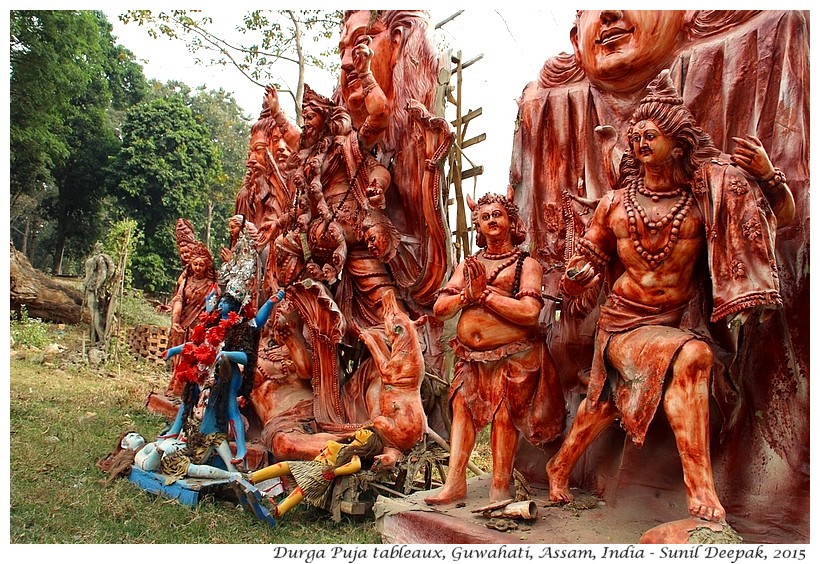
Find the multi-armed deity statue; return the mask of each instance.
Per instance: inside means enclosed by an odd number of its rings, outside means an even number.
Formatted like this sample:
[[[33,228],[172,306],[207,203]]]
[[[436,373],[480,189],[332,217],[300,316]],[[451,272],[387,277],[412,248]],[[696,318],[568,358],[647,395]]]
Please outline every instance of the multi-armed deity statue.
[[[439,422],[431,415],[430,381],[444,379],[443,321],[458,318],[450,346],[457,360],[449,394],[451,455],[445,486],[425,499],[430,504],[451,504],[466,496],[466,468],[479,431],[492,422],[492,501],[507,499],[513,467],[547,485],[553,501],[570,501],[575,484],[618,503],[651,499],[643,509],[670,521],[676,497],[684,498],[692,519],[741,524],[754,533],[759,524],[793,517],[808,483],[808,323],[800,315],[808,309],[808,53],[807,15],[801,12],[581,10],[570,33],[575,52],[551,58],[519,99],[508,194],[469,200],[480,251],[451,271],[449,232],[440,200],[441,162],[453,139],[445,120],[432,116],[439,68],[426,13],[417,11],[346,11],[341,33],[340,89],[329,98],[305,87],[300,129],[284,116],[275,88],[266,88],[261,116],[252,129],[246,180],[236,199],[232,246],[221,253],[221,302],[196,328],[182,309],[174,329],[191,330],[176,369],[189,386],[172,431],[199,432],[221,454],[229,471],[243,464],[245,423],[236,398],[248,397],[261,426],[261,441],[279,462],[250,476],[253,482],[288,474],[300,485],[277,509],[280,515],[304,499],[322,502],[334,477],[360,471],[369,460],[390,468]],[[191,266],[178,303],[199,299],[212,270]],[[239,304],[228,299],[232,277],[246,284]],[[226,338],[242,326],[245,340]],[[233,438],[237,452],[225,451],[225,439]]]
[[[436,291],[450,270],[448,230],[440,199],[440,163],[453,140],[445,121],[430,115],[439,68],[425,13],[413,11],[347,12],[341,33],[342,85],[334,100],[305,87],[301,131],[284,116],[275,89],[266,89],[261,117],[253,127],[246,182],[237,198],[237,213],[250,213],[258,226],[257,250],[265,260],[261,293],[265,296],[284,288],[286,296],[262,336],[252,404],[262,424],[263,443],[280,459],[312,459],[327,441],[352,432],[366,422],[380,421],[404,434],[386,442],[404,452],[423,439],[426,423],[419,396],[425,369],[440,378],[443,374],[443,350],[437,338],[442,325],[428,316]],[[421,356],[402,368],[414,371],[405,378],[385,369],[394,346],[418,350]],[[397,315],[409,320],[401,335],[407,343],[385,347],[383,331],[388,333],[387,343],[395,343],[399,335],[389,335]],[[398,401],[398,421],[380,407]],[[397,389],[405,390],[409,397],[398,397]],[[408,72],[418,79],[408,83]]]

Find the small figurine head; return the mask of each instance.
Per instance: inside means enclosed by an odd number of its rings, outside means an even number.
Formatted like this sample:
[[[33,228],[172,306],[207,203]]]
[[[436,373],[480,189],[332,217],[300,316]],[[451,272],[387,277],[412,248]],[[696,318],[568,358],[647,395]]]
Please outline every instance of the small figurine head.
[[[367,460],[372,460],[377,456],[382,453],[384,447],[384,443],[381,435],[371,426],[359,428],[354,434],[340,450],[336,458],[336,467],[342,466],[351,460],[355,456],[359,456],[363,462]]]
[[[324,136],[325,129],[332,107],[332,101],[317,93],[305,84],[305,91],[303,96],[302,117],[303,123],[301,144],[305,147],[312,147]]]
[[[520,217],[518,207],[509,195],[508,197],[492,193],[488,193],[479,198],[478,202],[473,201],[468,194],[467,202],[472,212],[472,220],[476,235],[476,244],[480,247],[487,247],[487,237],[497,238],[509,235],[513,245],[519,245],[525,240],[526,234],[523,223]]]
[[[242,302],[236,297],[229,293],[225,293],[219,298],[218,307],[221,313],[220,314],[223,319],[227,318],[231,312],[239,312],[242,306]]]
[[[232,240],[236,240],[239,236],[242,230],[245,225],[245,217],[241,214],[237,214],[228,219],[228,227],[230,235]]]
[[[284,170],[287,164],[288,160],[292,153],[285,140],[280,134],[276,139],[273,135],[270,143],[273,149],[273,157],[276,164],[280,170]]]
[[[210,278],[215,279],[216,275],[214,268],[213,259],[211,254],[207,247],[202,242],[198,242],[191,247],[189,254],[189,263],[194,276],[199,279],[204,278]]]
[[[247,168],[253,172],[266,172],[269,166],[267,157],[269,136],[267,131],[261,127],[252,127],[250,143],[247,164]]]
[[[144,438],[139,434],[135,432],[129,432],[122,438],[121,443],[121,448],[135,451],[142,447],[146,442]]]
[[[400,235],[390,219],[378,210],[370,209],[362,223],[363,238],[371,255],[379,259],[383,262],[387,262],[393,259],[396,254],[400,239]]]
[[[187,265],[190,261],[190,253],[191,247],[196,241],[193,227],[190,221],[184,218],[178,218],[174,231],[180,257],[184,265]]]
[[[354,434],[354,441],[350,444],[355,444],[362,445],[366,444],[373,435],[372,429],[364,427],[357,430]]]

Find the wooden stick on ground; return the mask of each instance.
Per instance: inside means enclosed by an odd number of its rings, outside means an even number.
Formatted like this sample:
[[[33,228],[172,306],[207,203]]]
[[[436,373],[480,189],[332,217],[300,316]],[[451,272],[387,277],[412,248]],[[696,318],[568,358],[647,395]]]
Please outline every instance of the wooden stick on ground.
[[[438,444],[448,452],[450,452],[450,447],[446,440],[444,439],[434,431],[428,427],[427,432],[430,437]],[[468,460],[467,467],[469,469],[474,473],[479,476],[483,475],[485,472],[476,466],[473,462]]]

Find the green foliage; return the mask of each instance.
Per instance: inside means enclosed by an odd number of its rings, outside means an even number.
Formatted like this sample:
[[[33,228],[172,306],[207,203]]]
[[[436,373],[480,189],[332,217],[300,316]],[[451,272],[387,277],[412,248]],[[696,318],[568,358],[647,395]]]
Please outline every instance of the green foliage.
[[[294,11],[290,10],[270,11],[255,10],[245,15],[244,24],[247,32],[258,31],[262,33],[261,49],[250,49],[243,60],[250,66],[260,66],[269,64],[278,59],[282,59],[297,62],[299,56],[294,38],[298,30],[305,30],[311,34],[310,38],[313,43],[323,43],[326,48],[315,54],[305,51],[302,54],[307,64],[336,74],[340,66],[337,45],[337,39],[343,16],[343,10],[331,11],[309,10]]]
[[[240,38],[224,37],[213,31],[214,20],[201,11],[191,10],[153,11],[147,10],[129,10],[119,18],[126,24],[133,22],[145,27],[149,35],[156,38],[160,36],[185,41],[191,53],[211,56],[210,60],[201,62],[216,65],[232,65],[246,78],[261,87],[274,83],[280,89],[281,76],[298,76],[297,85],[289,92],[294,96],[295,115],[300,116],[301,101],[295,98],[304,83],[304,69],[307,64],[336,76],[340,67],[337,46],[337,37],[344,11],[292,10],[254,10],[246,13],[237,28]],[[282,72],[283,65],[290,68]]]
[[[107,232],[104,243],[104,248],[118,268],[124,255],[125,261],[123,268],[124,273],[123,277],[125,287],[130,289],[133,285],[133,279],[132,264],[137,250],[141,245],[143,241],[143,235],[141,231],[138,227],[137,221],[132,219],[122,219],[115,223]]]
[[[164,293],[170,293],[174,286],[175,280],[169,272],[171,272],[167,266],[170,262],[165,258],[156,253],[145,250],[135,256],[133,264],[134,271],[137,273],[136,281],[136,285],[143,290],[153,295]]]
[[[219,154],[207,128],[195,118],[182,95],[173,94],[165,98],[156,98],[132,108],[127,113],[122,128],[122,149],[109,170],[110,177],[116,181],[120,198],[128,216],[136,220],[144,236],[144,244],[133,261],[134,283],[145,290],[169,292],[173,290],[178,262],[173,229],[178,217],[194,217],[203,200],[207,198],[207,189],[221,173]]]
[[[29,318],[26,306],[22,306],[19,313],[11,311],[10,333],[14,343],[18,347],[24,345],[35,347],[41,349],[45,347],[49,342],[49,328],[42,320],[35,318]]]
[[[63,116],[73,113],[71,103],[74,96],[80,93],[91,80],[90,70],[81,54],[86,51],[93,57],[96,53],[94,45],[98,28],[91,12],[65,11],[20,11],[12,10],[10,14],[11,40],[10,120],[11,170],[10,178],[12,196],[24,191],[30,191],[37,185],[51,180],[51,169],[69,155],[69,147],[65,137],[70,132]]]
[[[119,141],[116,133],[118,110],[144,96],[146,84],[141,68],[129,51],[114,43],[110,24],[100,11],[15,11],[11,13],[10,147],[10,177],[13,236],[19,247],[38,248],[38,255],[30,257],[34,265],[42,268],[49,256],[54,257],[50,265],[55,273],[62,272],[64,262],[76,265],[85,249],[85,242],[98,238],[102,228],[99,218],[107,187],[104,169],[110,157],[118,151]]]
[[[240,190],[246,170],[246,164],[250,127],[241,109],[232,96],[221,89],[208,91],[200,86],[191,100],[190,106],[196,119],[206,126],[215,145],[221,167],[221,171],[206,188],[206,198],[202,201],[195,217],[205,218],[213,223],[196,226],[204,229],[209,236],[213,231],[213,224],[223,228],[215,230],[218,235],[226,232],[224,227],[228,218],[233,215],[236,194]],[[203,234],[202,238],[210,247],[213,238]]]
[[[133,326],[143,324],[170,327],[170,315],[167,313],[160,313],[149,303],[144,298],[143,291],[130,289],[126,291],[122,297],[118,311],[120,318],[120,323],[125,326]]]

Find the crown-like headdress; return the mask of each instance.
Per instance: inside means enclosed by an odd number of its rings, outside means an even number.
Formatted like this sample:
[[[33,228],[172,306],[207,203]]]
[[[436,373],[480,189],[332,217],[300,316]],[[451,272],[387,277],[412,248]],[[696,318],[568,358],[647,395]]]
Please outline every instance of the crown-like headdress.
[[[307,106],[317,107],[325,111],[329,109],[333,106],[333,102],[329,99],[316,92],[306,84],[304,85],[303,102],[303,107],[309,107]]]
[[[667,69],[663,69],[658,75],[647,87],[649,94],[641,100],[641,104],[653,102],[677,106],[684,104],[684,99],[680,97],[671,77],[671,72]]]
[[[220,267],[219,274],[219,284],[222,290],[222,294],[228,294],[234,297],[243,306],[249,303],[254,293],[254,284],[258,261],[258,257],[250,231],[249,224],[246,223],[241,232],[233,249],[231,258]]]

